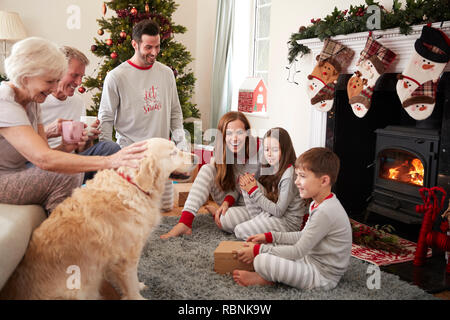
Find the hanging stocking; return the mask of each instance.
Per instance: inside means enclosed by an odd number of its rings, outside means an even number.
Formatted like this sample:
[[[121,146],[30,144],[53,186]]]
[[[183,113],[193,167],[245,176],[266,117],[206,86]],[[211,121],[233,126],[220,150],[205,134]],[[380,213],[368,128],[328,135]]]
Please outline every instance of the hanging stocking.
[[[424,26],[420,38],[415,41],[415,50],[406,68],[402,74],[398,75],[399,80],[396,87],[397,93],[405,110],[410,116],[416,120],[423,120],[429,117],[433,113],[435,102],[435,95],[439,79],[447,63],[450,59],[450,40],[448,36],[441,31],[430,26]]]
[[[317,64],[310,75],[308,75],[307,88],[307,93],[311,101],[311,103],[317,110],[325,112],[329,111],[333,105],[334,97],[334,89],[341,71],[349,64],[353,57],[354,51],[341,44],[328,38],[325,39],[323,48],[320,54],[316,58]]]
[[[347,87],[349,102],[355,115],[361,118],[365,116],[371,105],[371,101],[373,92],[376,82],[394,60],[396,56],[396,54],[372,38],[372,33],[370,32],[364,48],[356,65],[357,69],[354,74],[349,80]]]
[[[411,94],[411,95],[402,102],[402,106],[404,107],[408,114],[416,120],[423,120],[429,117],[434,110],[435,100],[438,82],[433,82],[433,80],[429,80],[416,88]]]
[[[332,108],[334,100],[335,84],[334,82],[333,82],[326,85],[311,99],[311,103],[314,108],[319,111],[326,112],[327,112]]]

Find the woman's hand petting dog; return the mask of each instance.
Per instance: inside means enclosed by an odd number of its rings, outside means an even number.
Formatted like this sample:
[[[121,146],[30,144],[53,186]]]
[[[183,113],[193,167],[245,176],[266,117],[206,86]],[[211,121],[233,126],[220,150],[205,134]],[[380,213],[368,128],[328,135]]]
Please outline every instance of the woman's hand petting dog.
[[[144,153],[147,149],[147,141],[140,141],[142,142],[137,142],[133,144],[122,149],[116,153],[107,157],[106,158],[109,163],[108,168],[115,169],[121,166],[127,166],[133,168],[139,168],[139,160],[144,159]]]

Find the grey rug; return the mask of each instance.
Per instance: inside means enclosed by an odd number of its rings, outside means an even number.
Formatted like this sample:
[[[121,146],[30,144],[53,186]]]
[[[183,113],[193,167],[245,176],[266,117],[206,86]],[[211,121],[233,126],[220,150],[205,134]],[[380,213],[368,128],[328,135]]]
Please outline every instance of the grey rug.
[[[149,288],[141,293],[146,298],[152,300],[317,300],[387,300],[438,299],[416,286],[411,285],[392,274],[381,272],[380,289],[369,289],[366,282],[373,272],[367,273],[370,264],[353,258],[347,271],[336,288],[330,291],[314,290],[299,290],[285,285],[242,287],[236,284],[230,275],[219,275],[213,271],[214,260],[213,252],[219,243],[224,240],[236,240],[234,235],[227,234],[217,228],[210,215],[197,215],[193,225],[193,235],[161,240],[158,236],[169,231],[177,222],[179,217],[163,217],[161,224],[152,234],[145,248],[139,265],[138,272],[140,281],[144,281]]]

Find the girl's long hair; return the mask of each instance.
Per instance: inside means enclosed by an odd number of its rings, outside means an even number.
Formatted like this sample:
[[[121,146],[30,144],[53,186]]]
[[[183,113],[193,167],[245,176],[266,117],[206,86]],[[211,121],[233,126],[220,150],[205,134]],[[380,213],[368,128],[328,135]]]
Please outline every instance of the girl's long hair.
[[[227,126],[230,122],[240,120],[244,124],[247,135],[245,142],[245,159],[249,159],[249,146],[250,124],[245,115],[241,112],[231,111],[222,116],[218,124],[218,130],[222,135],[222,139],[216,139],[215,149],[221,149],[222,153],[215,153],[222,156],[222,161],[216,161],[221,159],[216,159],[215,164],[217,172],[215,180],[216,184],[224,191],[235,190],[236,183],[234,175],[234,162],[238,159],[231,159],[234,161],[227,160],[227,154],[230,155],[230,151],[227,151],[226,140],[225,142]]]
[[[266,190],[266,197],[270,200],[274,202],[278,202],[278,185],[282,176],[288,167],[292,165],[293,166],[295,165],[296,157],[295,151],[289,133],[285,129],[278,127],[270,129],[265,135],[264,140],[270,137],[279,140],[281,155],[280,160],[278,164],[278,170],[274,174],[266,175],[262,175],[259,180]],[[264,158],[263,162],[262,167],[269,168],[271,167]]]

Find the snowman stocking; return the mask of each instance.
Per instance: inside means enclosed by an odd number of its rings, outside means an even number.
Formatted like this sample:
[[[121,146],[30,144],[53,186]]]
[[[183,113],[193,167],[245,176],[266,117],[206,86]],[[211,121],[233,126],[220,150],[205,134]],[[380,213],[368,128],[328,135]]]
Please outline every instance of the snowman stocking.
[[[320,54],[316,57],[317,63],[311,74],[308,75],[307,88],[307,93],[314,108],[325,113],[332,108],[334,100],[334,89],[340,73],[350,62],[354,54],[353,50],[331,39],[328,38],[324,40],[324,46]]]
[[[347,86],[347,93],[349,98],[349,102],[355,115],[361,118],[365,116],[371,105],[371,101],[373,92],[376,82],[394,60],[396,56],[396,54],[372,38],[372,33],[370,32],[364,48],[356,65],[357,69],[354,74],[349,80]]]
[[[402,74],[398,75],[399,80],[396,87],[397,93],[405,110],[410,116],[416,120],[423,120],[429,117],[433,112],[435,103],[436,91],[440,77],[446,65],[450,59],[450,40],[448,36],[441,31],[430,26],[424,26],[420,38],[415,41],[415,50],[406,68]]]
[[[314,108],[319,111],[325,112],[330,111],[334,103],[335,83],[333,82],[324,86],[319,90],[315,96],[311,98],[311,103]]]

